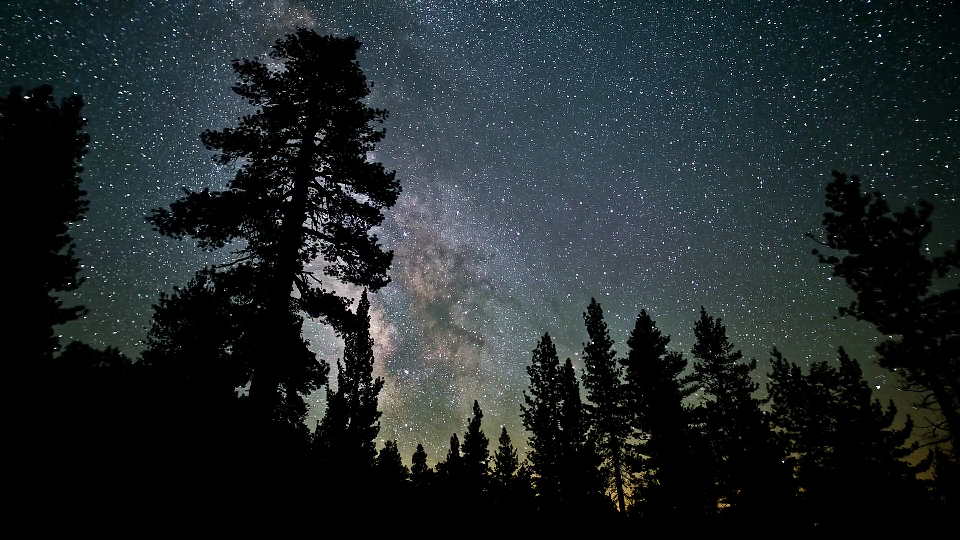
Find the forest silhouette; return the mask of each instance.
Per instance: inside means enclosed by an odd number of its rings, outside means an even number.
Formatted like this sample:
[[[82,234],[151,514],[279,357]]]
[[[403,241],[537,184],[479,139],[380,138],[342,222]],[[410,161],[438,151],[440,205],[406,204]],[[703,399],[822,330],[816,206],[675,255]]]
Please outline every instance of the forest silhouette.
[[[56,103],[51,86],[12,88],[0,102],[0,141],[4,161],[27,173],[12,183],[29,207],[15,240],[17,252],[30,265],[14,265],[14,336],[20,337],[12,375],[13,475],[23,506],[52,511],[69,501],[75,509],[109,508],[113,512],[166,508],[189,513],[206,504],[253,518],[278,515],[397,518],[402,527],[464,525],[485,515],[519,531],[592,533],[655,530],[691,532],[770,527],[804,536],[853,531],[867,523],[897,533],[956,523],[960,408],[960,291],[933,285],[934,280],[955,279],[960,247],[935,257],[923,250],[933,208],[928,202],[894,213],[879,193],[864,193],[859,178],[836,172],[827,188],[823,235],[808,235],[822,246],[813,254],[857,295],[839,314],[868,322],[886,337],[877,348],[880,365],[896,373],[934,422],[922,432],[874,397],[858,363],[843,350],[804,369],[773,348],[769,361],[745,360],[720,321],[701,307],[689,355],[668,349],[670,340],[644,308],[619,353],[596,299],[585,308],[581,374],[559,356],[549,332],[535,344],[526,369],[530,386],[518,399],[525,433],[485,432],[481,402],[433,468],[421,443],[407,465],[396,440],[379,447],[381,378],[375,377],[368,294],[388,285],[392,257],[373,232],[401,193],[395,174],[367,157],[383,138],[387,112],[365,104],[371,86],[356,61],[359,41],[302,30],[276,41],[269,61],[237,60],[235,92],[255,109],[235,126],[201,135],[218,163],[238,166],[226,189],[193,191],[145,217],[160,234],[194,242],[203,250],[234,249],[231,262],[198,270],[191,282],[159,296],[140,359],[74,342],[61,347],[54,328],[82,315],[83,307],[65,307],[57,294],[80,287],[79,264],[68,230],[88,210],[80,175],[89,140],[77,95]],[[345,343],[334,381],[302,335],[307,316],[330,326]],[[323,388],[328,398],[322,421],[307,427],[305,395]],[[364,291],[356,304],[334,292],[334,284],[350,284]],[[758,364],[770,377],[759,398]],[[324,264],[320,276],[306,268],[319,259]],[[513,442],[527,441],[526,456]]]

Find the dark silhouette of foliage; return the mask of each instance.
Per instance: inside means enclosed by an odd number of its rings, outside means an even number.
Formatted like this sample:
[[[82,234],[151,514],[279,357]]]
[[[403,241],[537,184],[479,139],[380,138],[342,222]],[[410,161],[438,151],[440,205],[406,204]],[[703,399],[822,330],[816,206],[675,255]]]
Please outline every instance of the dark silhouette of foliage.
[[[872,324],[888,338],[877,347],[880,365],[898,373],[907,388],[922,393],[920,404],[943,418],[934,424],[931,436],[936,440],[949,440],[956,452],[960,421],[960,316],[960,288],[943,287],[937,292],[930,292],[934,277],[943,278],[960,267],[960,240],[956,240],[955,249],[935,257],[929,256],[925,241],[932,229],[929,220],[934,208],[928,202],[920,201],[918,210],[910,206],[899,212],[892,212],[881,192],[863,193],[860,178],[833,171],[833,180],[827,187],[826,204],[830,210],[824,214],[825,247],[845,253],[840,257],[814,252],[820,262],[832,266],[834,276],[841,277],[857,296],[849,306],[839,308],[841,313]]]
[[[250,368],[233,351],[242,344],[242,336],[246,327],[242,322],[253,316],[246,295],[246,277],[243,272],[221,273],[210,268],[197,273],[185,287],[175,287],[172,294],[161,293],[158,303],[153,306],[154,312],[141,359],[144,364],[151,367],[156,377],[162,378],[176,398],[189,397],[207,402],[208,406],[198,404],[194,406],[209,413],[220,414],[216,409],[237,398],[237,389],[249,384]],[[246,273],[250,274],[250,268],[243,268]]]
[[[203,133],[205,147],[217,152],[215,159],[222,164],[239,163],[237,174],[224,191],[187,192],[185,197],[148,217],[160,233],[177,238],[192,237],[205,249],[218,249],[236,241],[238,258],[225,272],[247,266],[254,272],[248,291],[256,316],[249,324],[241,351],[251,369],[250,395],[256,417],[257,440],[271,445],[281,426],[296,427],[305,409],[301,396],[325,384],[325,372],[301,336],[303,313],[326,322],[340,330],[350,318],[346,301],[324,287],[320,279],[304,266],[321,257],[327,278],[374,289],[387,285],[392,253],[381,249],[377,237],[369,232],[383,221],[382,210],[394,204],[401,189],[393,174],[367,158],[385,133],[372,127],[384,121],[387,113],[364,104],[371,89],[355,58],[360,44],[356,39],[321,36],[304,29],[277,41],[269,57],[280,65],[277,69],[258,59],[233,62],[240,81],[233,90],[256,109],[240,120],[238,127]]]
[[[697,439],[691,427],[693,420],[689,406],[684,403],[696,390],[691,377],[684,374],[688,363],[681,353],[666,351],[671,337],[663,334],[645,310],[641,310],[627,343],[630,351],[623,361],[627,404],[635,431],[633,435],[635,441],[631,453],[638,462],[633,469],[641,474],[633,497],[640,500],[643,515],[654,520],[667,522],[683,517],[688,520],[698,515],[703,508],[701,479],[704,472],[697,469],[696,449]]]
[[[493,484],[499,488],[500,493],[507,493],[512,490],[520,467],[520,463],[517,452],[504,426],[498,441],[499,445],[493,459],[492,474]]]
[[[415,452],[412,457],[412,465],[410,471],[410,479],[413,485],[419,488],[424,488],[431,485],[433,482],[434,471],[427,465],[427,455],[422,444],[418,444]]]
[[[524,404],[521,408],[521,417],[524,427],[529,433],[528,443],[530,450],[527,456],[537,494],[542,508],[555,508],[560,502],[561,451],[560,443],[560,431],[561,397],[559,359],[554,345],[548,333],[543,335],[533,353],[531,365],[526,368],[530,378],[529,393],[524,392]]]
[[[859,363],[851,359],[840,347],[838,368],[823,362],[814,362],[806,375],[797,364],[787,362],[776,348],[772,352],[772,370],[767,388],[771,401],[774,424],[784,441],[784,458],[792,469],[797,481],[796,496],[800,503],[798,515],[805,530],[827,532],[846,529],[862,523],[883,520],[889,515],[903,511],[924,500],[924,489],[915,475],[930,466],[928,461],[912,466],[903,460],[917,449],[917,444],[907,444],[913,425],[909,417],[902,428],[893,428],[898,409],[891,402],[885,411],[864,379]]]
[[[375,465],[376,475],[380,482],[390,485],[399,485],[407,481],[410,475],[409,469],[403,464],[396,440],[388,440],[377,456]]]
[[[445,460],[437,464],[436,472],[440,482],[449,488],[457,490],[463,487],[464,469],[464,463],[462,454],[461,454],[459,438],[455,432],[451,437],[450,442],[450,446]]]
[[[81,486],[88,490],[91,484],[103,490],[107,501],[112,490],[131,491],[138,482],[148,482],[154,474],[175,469],[170,465],[182,465],[187,462],[166,439],[170,431],[164,427],[166,409],[156,402],[162,389],[155,384],[145,366],[132,360],[113,347],[100,350],[75,340],[64,347],[52,361],[45,383],[59,407],[37,403],[49,417],[34,419],[38,422],[51,421],[45,430],[37,429],[38,442],[33,456],[25,456],[31,467],[20,461],[17,467],[28,466],[36,484],[68,493]],[[165,461],[157,461],[149,458],[163,454]],[[146,459],[152,465],[150,470],[142,466]],[[200,459],[203,454],[194,454],[192,459]],[[144,418],[153,418],[154,422],[145,422]]]
[[[384,383],[382,377],[373,378],[374,359],[373,352],[373,341],[370,335],[369,301],[364,291],[357,307],[357,311],[351,322],[341,327],[345,337],[344,359],[337,362],[337,387],[335,391],[327,388],[327,410],[314,436],[315,445],[320,452],[321,460],[335,468],[335,474],[345,474],[353,483],[357,475],[364,476],[370,474],[377,456],[375,440],[380,430],[379,419],[382,413],[378,409],[378,397]]]
[[[473,405],[473,416],[468,421],[468,430],[464,435],[462,449],[462,464],[465,489],[472,495],[477,496],[486,490],[489,479],[490,467],[489,440],[483,432],[481,426],[483,414],[476,399]]]
[[[243,425],[249,421],[249,401],[241,395],[250,379],[250,366],[234,351],[243,346],[245,326],[243,322],[253,316],[248,296],[245,275],[251,273],[249,268],[225,274],[209,268],[201,271],[184,287],[175,287],[172,294],[162,293],[154,311],[140,363],[162,396],[162,408],[152,428],[167,441],[166,459],[172,467],[191,468],[204,461],[202,454],[224,471],[230,470],[230,461],[243,462]],[[305,425],[299,433],[304,437]]]
[[[760,507],[768,507],[774,504],[784,488],[786,470],[780,470],[773,462],[779,463],[769,427],[760,406],[761,400],[753,397],[759,385],[751,380],[751,372],[757,367],[755,358],[748,363],[741,362],[742,354],[728,339],[722,321],[709,316],[702,307],[700,317],[695,326],[696,339],[692,351],[694,358],[694,378],[705,400],[696,412],[703,426],[712,457],[711,464],[714,471],[714,489],[711,497],[715,507],[733,506],[741,517],[746,512],[756,513]]]
[[[567,358],[560,370],[560,430],[559,434],[561,503],[564,509],[578,508],[582,511],[591,512],[604,505],[605,500],[603,479],[598,470],[601,464],[593,443],[587,436],[588,427],[585,409],[581,399],[579,383],[571,360]]]
[[[493,462],[490,486],[491,506],[495,507],[497,514],[511,520],[529,519],[536,504],[532,481],[528,467],[521,465],[520,457],[505,427],[502,427],[498,448],[493,457]]]
[[[622,377],[622,369],[617,360],[600,305],[592,298],[587,310],[583,315],[590,341],[582,345],[585,370],[583,380],[590,403],[587,408],[589,421],[589,434],[595,443],[598,456],[602,459],[608,477],[612,480],[618,508],[621,513],[626,512],[624,487],[626,442],[631,430],[627,415]]]
[[[82,281],[79,276],[80,264],[69,230],[71,224],[82,220],[88,206],[81,188],[81,159],[87,152],[89,137],[82,129],[88,124],[81,114],[83,99],[75,95],[64,99],[57,106],[51,85],[44,85],[24,93],[21,87],[12,87],[5,98],[0,98],[0,144],[7,173],[8,197],[17,204],[17,230],[12,239],[17,259],[24,262],[7,266],[14,288],[13,325],[9,330],[11,335],[17,336],[18,348],[29,366],[36,369],[38,360],[49,360],[60,346],[53,327],[77,319],[87,311],[81,306],[65,307],[55,293],[75,290]]]

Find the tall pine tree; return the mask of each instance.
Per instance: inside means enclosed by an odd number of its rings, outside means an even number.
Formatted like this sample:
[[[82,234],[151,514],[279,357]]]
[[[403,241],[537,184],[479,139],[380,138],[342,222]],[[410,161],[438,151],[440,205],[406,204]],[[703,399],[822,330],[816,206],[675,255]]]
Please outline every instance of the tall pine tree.
[[[814,362],[806,375],[797,364],[787,362],[779,351],[773,350],[771,380],[768,386],[774,424],[784,441],[785,459],[795,474],[802,524],[806,530],[827,533],[845,530],[860,523],[881,520],[910,508],[925,499],[925,489],[915,476],[930,466],[926,461],[913,466],[903,460],[917,449],[917,443],[908,444],[913,425],[909,415],[901,428],[894,427],[898,411],[891,401],[886,410],[872,395],[858,362],[839,349],[838,368],[825,362]],[[898,526],[894,519],[888,526]]]
[[[471,495],[477,496],[487,489],[490,469],[489,440],[482,430],[483,413],[476,399],[473,405],[473,416],[468,421],[468,430],[464,435],[462,448],[463,454],[463,470],[465,486]]]
[[[222,164],[239,163],[237,174],[224,191],[189,192],[167,209],[157,209],[149,219],[161,233],[178,238],[192,237],[205,249],[219,249],[230,243],[239,246],[234,266],[248,266],[255,271],[248,288],[258,316],[251,322],[239,352],[248,355],[252,373],[250,393],[259,432],[253,439],[267,445],[275,445],[277,427],[299,423],[297,416],[304,408],[302,396],[325,383],[324,370],[301,336],[304,313],[338,327],[349,318],[346,301],[326,288],[318,276],[304,267],[319,258],[328,281],[339,281],[373,289],[387,285],[392,253],[383,250],[371,230],[383,222],[382,210],[395,204],[400,188],[394,174],[367,158],[385,133],[375,128],[388,114],[364,103],[371,89],[355,57],[360,44],[356,39],[321,36],[310,30],[301,30],[276,42],[269,63],[258,59],[233,62],[240,81],[233,90],[256,109],[234,128],[206,132],[201,136],[206,147],[217,152],[215,159]]]
[[[952,442],[955,460],[960,443],[960,353],[960,288],[949,286],[943,279],[933,288],[934,278],[944,278],[960,269],[960,240],[955,240],[955,247],[939,256],[931,256],[927,237],[933,229],[930,220],[934,206],[920,200],[919,210],[912,207],[893,213],[881,192],[863,193],[861,179],[832,170],[833,180],[827,187],[826,204],[830,210],[824,214],[825,241],[820,243],[832,250],[837,250],[841,256],[826,255],[814,250],[819,262],[832,266],[834,276],[843,278],[857,298],[839,312],[873,324],[886,337],[878,348],[880,365],[897,373],[906,387],[924,395],[918,404],[932,411],[938,418],[930,435],[934,440]]]
[[[498,447],[493,458],[492,477],[494,484],[498,487],[498,491],[503,495],[507,494],[512,490],[520,465],[517,451],[513,445],[505,426],[503,426],[498,442]]]
[[[459,437],[456,433],[453,433],[450,439],[450,445],[445,460],[437,464],[436,471],[439,481],[449,488],[454,489],[462,489],[464,476],[464,464]]]
[[[524,392],[524,403],[521,407],[521,417],[524,427],[529,433],[528,443],[530,448],[527,458],[530,462],[536,491],[542,508],[556,508],[560,501],[561,451],[560,444],[560,415],[561,397],[559,361],[555,347],[549,334],[544,334],[533,353],[531,364],[526,369],[530,379],[529,392]]]
[[[697,412],[703,425],[712,456],[712,464],[715,471],[713,501],[721,507],[734,506],[741,516],[740,510],[756,511],[758,506],[775,501],[773,486],[779,490],[780,471],[774,470],[773,461],[777,459],[772,444],[772,435],[760,406],[761,401],[753,396],[760,386],[751,379],[751,373],[756,367],[756,359],[746,363],[742,362],[742,354],[729,340],[721,320],[710,317],[703,307],[695,327],[695,343],[692,350],[694,358],[694,378],[705,400]]]
[[[684,375],[688,363],[681,353],[667,351],[671,336],[663,334],[645,310],[641,310],[627,343],[629,351],[623,362],[627,403],[635,430],[633,434],[634,446],[632,454],[639,460],[637,469],[641,474],[636,497],[642,499],[643,514],[658,520],[672,520],[683,514],[688,519],[693,515],[698,502],[695,496],[697,492],[694,453],[696,441],[691,428],[692,418],[690,408],[684,401],[696,391],[689,376]]]
[[[561,451],[560,460],[560,477],[561,499],[563,507],[569,509],[578,508],[582,510],[600,506],[598,502],[603,496],[603,481],[598,472],[599,462],[594,446],[587,436],[588,427],[585,409],[581,399],[579,383],[571,359],[567,358],[561,369],[560,394],[561,398],[559,447]]]
[[[345,326],[345,345],[343,362],[338,362],[337,387],[335,391],[328,390],[328,407],[317,434],[327,461],[339,470],[359,474],[369,473],[377,456],[375,440],[380,430],[379,419],[382,413],[378,409],[378,396],[384,384],[382,377],[373,378],[374,361],[373,350],[373,341],[370,335],[369,301],[365,290],[358,304],[357,311],[352,322]]]
[[[56,103],[51,85],[44,85],[24,93],[21,87],[11,87],[6,97],[0,98],[0,149],[6,172],[8,199],[17,205],[16,233],[11,235],[13,264],[6,265],[14,300],[9,335],[16,336],[19,351],[26,361],[13,363],[37,369],[38,360],[50,359],[60,345],[53,327],[76,319],[86,311],[82,306],[64,307],[56,293],[75,290],[82,281],[79,275],[80,265],[69,229],[72,224],[82,220],[88,206],[81,188],[81,159],[87,152],[89,137],[83,130],[88,123],[81,113],[83,99],[75,95]],[[21,381],[15,375],[11,380]]]
[[[589,339],[583,346],[583,357],[585,366],[584,383],[590,403],[588,407],[589,419],[589,432],[596,445],[596,450],[613,484],[618,508],[622,514],[626,511],[625,501],[624,480],[627,473],[625,460],[627,440],[631,431],[625,399],[621,367],[617,360],[612,340],[609,335],[600,305],[592,298],[587,310],[583,315]]]
[[[427,463],[427,455],[422,444],[418,444],[412,458],[410,473],[410,479],[412,484],[417,488],[424,489],[430,486],[433,482],[434,472]]]

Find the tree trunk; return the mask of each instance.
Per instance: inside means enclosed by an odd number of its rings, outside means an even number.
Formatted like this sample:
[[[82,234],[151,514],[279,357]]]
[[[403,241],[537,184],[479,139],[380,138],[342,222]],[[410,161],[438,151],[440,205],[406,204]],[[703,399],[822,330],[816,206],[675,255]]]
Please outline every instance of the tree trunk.
[[[941,375],[935,361],[929,363],[924,370],[925,375],[928,380],[928,386],[931,390],[938,404],[946,422],[949,434],[950,442],[955,451],[960,449],[960,410],[959,405],[951,394],[949,390],[943,382]]]
[[[615,479],[615,483],[617,494],[618,507],[621,514],[625,514],[625,501],[623,485],[621,458],[621,450],[619,447],[614,449],[613,458],[613,462]]]
[[[300,330],[290,325],[289,314],[291,296],[296,276],[303,270],[299,259],[310,184],[312,180],[312,162],[315,151],[315,129],[308,129],[302,140],[289,204],[283,215],[277,260],[266,269],[268,282],[259,333],[256,337],[250,393],[256,422],[264,439],[260,444],[270,444],[271,434],[277,422],[276,414],[281,400],[279,387],[284,364],[292,361],[294,350],[291,346],[295,344],[299,348]]]

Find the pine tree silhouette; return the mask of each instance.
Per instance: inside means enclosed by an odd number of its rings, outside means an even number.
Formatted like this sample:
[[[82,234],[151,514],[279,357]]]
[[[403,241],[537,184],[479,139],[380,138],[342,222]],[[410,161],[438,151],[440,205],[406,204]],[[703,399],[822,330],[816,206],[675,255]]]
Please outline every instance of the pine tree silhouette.
[[[434,472],[427,463],[427,455],[422,444],[418,444],[415,452],[412,457],[412,466],[410,470],[410,479],[413,485],[418,488],[424,489],[430,486],[433,482]]]
[[[756,359],[747,363],[741,362],[742,354],[728,339],[722,321],[709,316],[703,307],[695,327],[696,340],[692,350],[694,358],[694,379],[706,400],[696,412],[702,420],[713,460],[715,489],[711,499],[721,507],[733,507],[733,513],[745,519],[776,503],[782,491],[786,471],[778,468],[774,463],[780,464],[772,440],[772,434],[760,406],[761,401],[753,396],[760,386],[751,379],[751,373],[756,367]],[[774,519],[777,517],[764,512],[764,518]]]
[[[378,396],[385,382],[381,377],[373,378],[374,361],[373,350],[373,341],[370,335],[369,302],[365,291],[361,297],[353,321],[344,325],[345,343],[343,362],[337,361],[337,390],[327,389],[327,408],[314,436],[314,446],[318,450],[321,461],[332,468],[331,477],[355,485],[358,478],[366,478],[371,474],[377,457],[375,440],[380,430],[379,418],[383,415],[378,409]]]
[[[489,440],[481,429],[483,414],[476,399],[473,405],[473,415],[468,421],[468,430],[464,435],[462,448],[463,454],[462,461],[463,473],[466,491],[473,497],[479,497],[487,490],[489,479],[490,467]]]
[[[504,425],[498,440],[498,447],[493,459],[492,478],[494,483],[498,488],[501,498],[512,491],[520,465],[517,451],[513,445]]]
[[[591,438],[595,441],[597,453],[602,459],[612,481],[618,508],[622,514],[626,512],[624,482],[626,476],[625,463],[626,440],[631,430],[626,407],[622,377],[622,369],[617,360],[600,305],[592,298],[587,310],[583,315],[590,341],[582,345],[585,370],[583,380],[590,403],[587,408]]]
[[[873,397],[858,363],[839,348],[839,368],[824,362],[814,362],[806,375],[797,364],[787,362],[778,350],[772,350],[772,370],[768,387],[774,424],[784,441],[784,457],[796,476],[796,491],[803,528],[808,531],[829,532],[851,530],[863,523],[884,519],[889,515],[909,510],[925,500],[925,489],[915,476],[929,467],[929,461],[912,465],[903,460],[917,449],[917,443],[907,444],[913,425],[909,415],[903,428],[893,428],[898,411],[891,401],[886,410]]]
[[[401,485],[408,480],[410,473],[409,469],[403,464],[396,440],[388,440],[378,454],[375,465],[377,478],[383,483],[393,486],[397,486]]]
[[[80,265],[69,229],[71,224],[81,221],[88,207],[81,185],[81,159],[87,152],[89,137],[82,129],[88,124],[82,116],[83,99],[75,95],[56,103],[51,85],[44,85],[24,93],[21,87],[12,87],[5,98],[0,98],[0,145],[2,160],[6,167],[10,201],[16,201],[18,211],[17,232],[11,239],[17,264],[8,265],[9,278],[14,284],[11,335],[17,336],[19,354],[23,355],[23,364],[35,370],[39,360],[49,360],[60,346],[53,327],[78,318],[87,311],[81,306],[65,307],[55,293],[75,290],[81,284]]]
[[[842,256],[825,255],[818,250],[813,251],[820,263],[832,266],[834,276],[841,277],[856,295],[856,299],[839,312],[873,324],[886,338],[878,348],[880,365],[895,372],[902,378],[906,388],[924,394],[919,405],[933,411],[940,418],[930,434],[933,439],[951,442],[955,453],[960,444],[960,344],[960,289],[945,284],[931,291],[934,277],[945,278],[960,267],[960,240],[956,240],[954,249],[946,251],[943,255],[931,257],[926,239],[933,228],[929,221],[934,208],[928,203],[920,200],[919,211],[910,206],[899,212],[892,212],[881,192],[863,193],[860,178],[832,170],[833,180],[827,187],[826,204],[830,210],[824,214],[825,242],[819,242],[829,249],[841,252]]]
[[[326,288],[319,277],[305,266],[320,258],[325,278],[374,289],[387,285],[392,252],[383,251],[371,229],[383,222],[382,210],[394,204],[401,189],[393,174],[367,158],[385,133],[372,127],[384,121],[387,113],[364,104],[371,89],[355,58],[360,44],[356,39],[321,36],[306,29],[278,40],[270,54],[279,69],[259,60],[234,61],[234,68],[241,81],[233,90],[257,109],[240,120],[238,127],[206,132],[201,136],[206,147],[217,152],[216,160],[222,164],[239,163],[239,169],[226,190],[190,192],[166,209],[158,209],[148,218],[160,233],[178,238],[191,237],[204,249],[218,249],[231,244],[239,247],[233,266],[250,267],[255,274],[248,291],[257,315],[246,330],[239,352],[247,356],[252,375],[249,393],[256,419],[254,427],[261,431],[254,437],[266,450],[287,437],[276,430],[299,431],[305,409],[302,396],[325,383],[325,371],[300,335],[304,313],[340,328],[349,318],[346,301]]]
[[[695,518],[699,510],[697,478],[704,472],[696,475],[695,438],[691,426],[693,420],[690,409],[685,402],[696,390],[689,375],[684,375],[688,363],[681,353],[667,351],[671,336],[663,335],[646,310],[641,310],[627,343],[630,351],[623,361],[627,401],[635,431],[633,454],[639,461],[635,469],[643,472],[635,496],[641,499],[644,516],[654,521],[667,522],[683,517],[688,520]]]
[[[560,438],[561,391],[559,361],[555,347],[549,334],[544,334],[533,353],[531,365],[526,368],[530,378],[529,393],[524,390],[524,404],[521,408],[521,417],[524,428],[529,432],[528,443],[530,450],[527,456],[540,507],[544,509],[555,509],[560,503],[560,477],[562,473]]]

